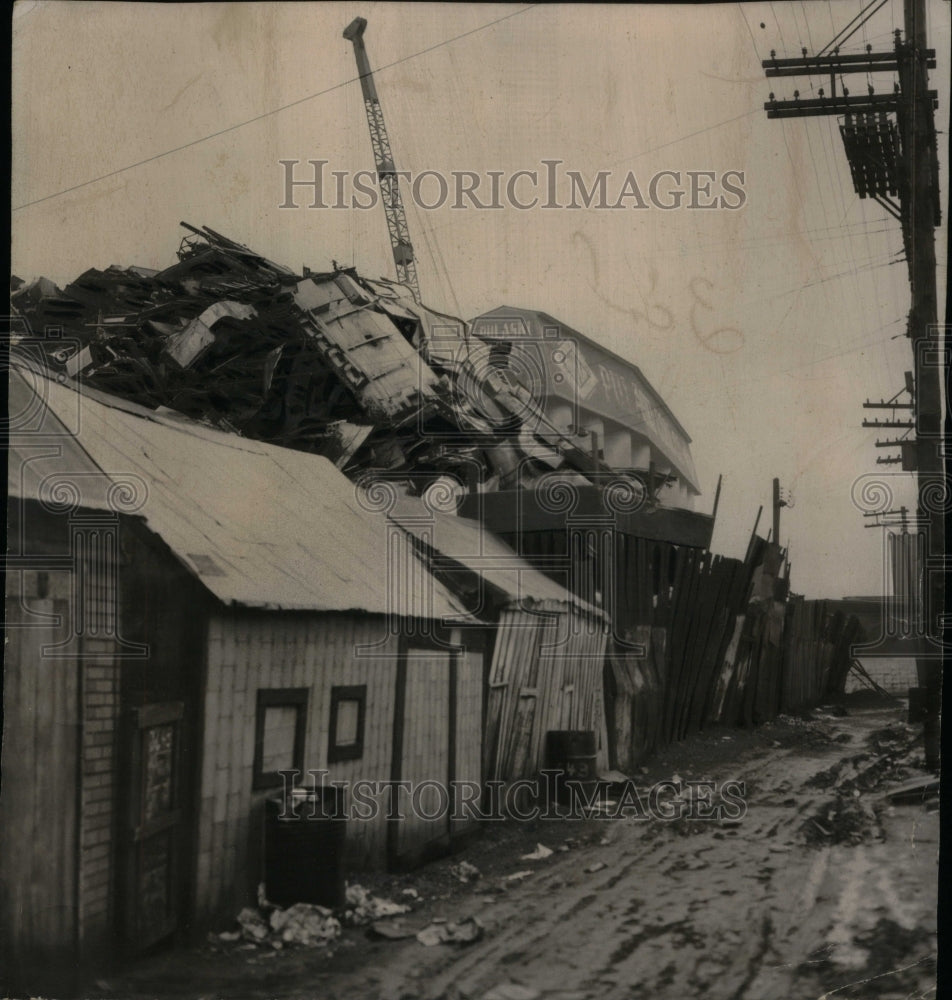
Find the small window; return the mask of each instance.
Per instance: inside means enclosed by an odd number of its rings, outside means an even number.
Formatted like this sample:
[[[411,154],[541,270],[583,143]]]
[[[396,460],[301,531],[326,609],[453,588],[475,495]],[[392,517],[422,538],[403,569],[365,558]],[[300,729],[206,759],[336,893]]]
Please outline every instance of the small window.
[[[257,697],[257,705],[253,788],[261,789],[282,785],[281,771],[296,769],[304,773],[304,748],[308,688],[286,688],[281,689],[259,689]]]
[[[366,685],[332,687],[331,692],[330,721],[328,756],[328,763],[361,758],[363,752],[364,728],[366,701]]]

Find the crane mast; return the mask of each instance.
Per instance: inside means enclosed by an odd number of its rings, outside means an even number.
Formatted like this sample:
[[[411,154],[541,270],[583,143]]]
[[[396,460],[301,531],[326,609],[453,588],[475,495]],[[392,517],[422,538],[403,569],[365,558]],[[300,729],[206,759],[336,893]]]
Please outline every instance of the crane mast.
[[[353,43],[380,189],[384,206],[390,241],[398,282],[408,285],[418,302],[420,297],[415,260],[399,185],[399,180],[393,160],[392,150],[363,37],[368,21],[358,16],[343,32],[343,37]]]

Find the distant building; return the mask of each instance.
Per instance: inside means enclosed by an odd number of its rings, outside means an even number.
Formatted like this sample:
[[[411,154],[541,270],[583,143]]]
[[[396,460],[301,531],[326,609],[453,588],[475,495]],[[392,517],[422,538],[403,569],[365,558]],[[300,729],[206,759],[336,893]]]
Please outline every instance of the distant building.
[[[537,399],[543,396],[546,416],[558,431],[576,439],[580,448],[597,450],[599,457],[614,470],[635,470],[647,477],[659,505],[690,510],[701,491],[690,450],[690,437],[660,395],[653,388],[639,368],[543,311],[501,306],[471,320],[472,334],[480,339],[510,343],[509,364],[524,384],[531,384]]]

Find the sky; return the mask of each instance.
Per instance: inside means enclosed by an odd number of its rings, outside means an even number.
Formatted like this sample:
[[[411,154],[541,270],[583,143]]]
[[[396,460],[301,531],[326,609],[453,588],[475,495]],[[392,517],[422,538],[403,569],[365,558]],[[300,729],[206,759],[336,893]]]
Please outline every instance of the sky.
[[[867,529],[854,495],[870,475],[889,481],[897,505],[916,505],[912,478],[876,464],[875,431],[862,428],[863,400],[893,397],[913,364],[905,327],[910,295],[899,224],[876,203],[856,197],[835,118],[766,119],[767,95],[808,97],[829,80],[765,80],[760,59],[821,50],[865,6],[857,0],[679,6],[330,3],[205,4],[51,3],[19,0],[13,22],[12,267],[22,279],[44,275],[63,285],[90,267],[171,265],[182,235],[179,220],[211,227],[295,270],[351,263],[368,277],[394,275],[382,208],[334,208],[332,171],[372,170],[373,160],[352,48],[340,33],[359,14],[370,22],[365,37],[398,167],[411,173],[475,171],[483,204],[489,204],[490,172],[540,171],[543,159],[561,160],[558,202],[571,202],[567,171],[577,171],[588,185],[604,170],[609,203],[615,202],[630,171],[645,199],[652,177],[661,172],[713,171],[715,197],[727,171],[743,172],[741,207],[702,209],[655,207],[520,209],[503,196],[500,209],[444,206],[426,210],[405,197],[423,301],[466,319],[503,304],[546,311],[638,365],[688,431],[702,490],[696,509],[711,511],[718,475],[724,475],[712,549],[741,557],[762,504],[761,534],[769,527],[772,479],[777,476],[793,503],[782,511],[780,542],[789,547],[793,590],[815,598],[883,592],[883,531]],[[950,3],[927,0],[929,40],[940,61],[929,82],[939,92],[940,178],[947,193]],[[900,0],[891,0],[843,45],[842,52],[887,51],[903,18]],[[326,161],[328,208],[311,208],[307,190],[295,188],[296,208],[285,208],[285,160],[299,161],[294,177],[306,177],[311,159]],[[856,76],[846,86],[891,91],[892,79]],[[419,186],[419,200],[433,205],[439,193],[432,178]],[[936,258],[946,261],[945,201]],[[530,182],[522,177],[515,198],[528,203]],[[939,265],[940,321],[947,272]],[[659,187],[659,202],[676,182],[668,174]]]

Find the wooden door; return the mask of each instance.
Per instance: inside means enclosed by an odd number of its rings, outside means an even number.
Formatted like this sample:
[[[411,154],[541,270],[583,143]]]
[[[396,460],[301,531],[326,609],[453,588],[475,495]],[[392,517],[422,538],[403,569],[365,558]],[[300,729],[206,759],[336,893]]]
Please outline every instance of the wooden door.
[[[411,649],[407,652],[407,664],[402,780],[410,782],[411,803],[400,829],[399,854],[411,854],[444,837],[448,831],[448,808],[445,796],[448,792],[449,770],[450,654],[445,651]]]
[[[393,778],[408,783],[406,791],[400,793],[401,818],[391,820],[390,840],[390,863],[398,868],[413,865],[448,842],[451,806],[448,801],[452,761],[451,698],[455,688],[450,673],[456,669],[453,654],[444,649],[417,647],[410,645],[401,657],[397,681]]]
[[[127,826],[125,841],[126,862],[125,923],[128,950],[137,954],[171,935],[178,929],[180,912],[181,834],[183,795],[181,748],[183,736],[183,705],[180,701],[142,706],[132,710],[126,737],[129,767]]]

